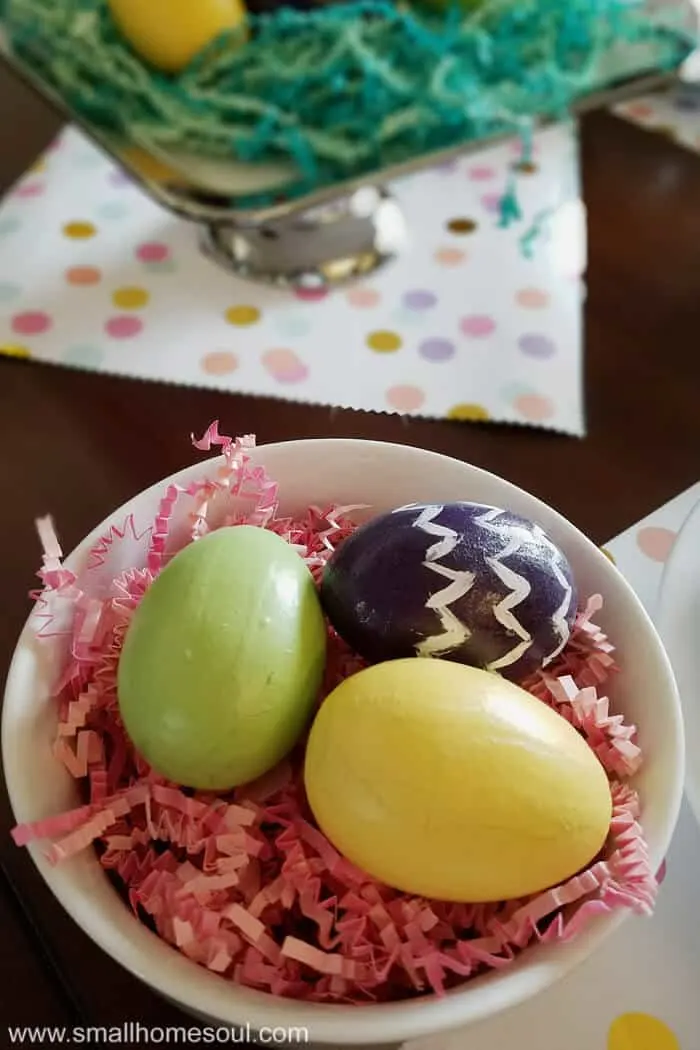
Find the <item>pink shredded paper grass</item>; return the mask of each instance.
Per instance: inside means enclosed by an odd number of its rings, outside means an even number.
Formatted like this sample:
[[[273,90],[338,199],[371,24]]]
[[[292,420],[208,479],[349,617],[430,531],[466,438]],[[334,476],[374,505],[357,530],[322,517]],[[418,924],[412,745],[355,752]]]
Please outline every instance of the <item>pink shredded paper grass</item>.
[[[90,570],[80,580],[65,567],[50,520],[38,524],[44,552],[37,616],[40,636],[65,635],[69,660],[56,688],[59,719],[54,755],[82,785],[86,803],[76,810],[14,829],[17,845],[44,838],[54,864],[92,846],[137,915],[188,958],[233,981],[279,995],[309,1000],[352,1003],[395,1000],[432,992],[438,994],[486,970],[506,967],[529,943],[573,938],[589,918],[621,907],[651,913],[657,887],[638,822],[638,796],[625,781],[641,764],[634,728],[612,713],[601,690],[615,669],[611,644],[591,620],[603,603],[595,596],[578,615],[570,642],[553,667],[528,679],[523,686],[566,718],[586,739],[609,774],[614,811],[606,846],[594,863],[566,883],[527,899],[475,905],[447,903],[409,896],[381,885],[345,860],[313,824],[304,795],[301,773],[303,747],[260,781],[221,797],[186,791],[156,775],[133,750],[118,717],[115,670],[129,620],[151,581],[178,547],[209,532],[211,503],[224,501],[223,524],[246,522],[274,530],[297,548],[317,580],[329,555],[352,531],[351,508],[310,509],[299,521],[278,517],[277,485],[249,458],[255,440],[221,437],[215,423],[194,446],[204,451],[219,447],[224,459],[216,477],[166,489],[149,533],[146,558],[90,593]],[[363,664],[331,630],[324,694]],[[131,518],[101,538],[89,554],[88,570],[103,569],[112,546],[139,535]],[[174,515],[182,500],[189,509],[187,531],[176,535]]]

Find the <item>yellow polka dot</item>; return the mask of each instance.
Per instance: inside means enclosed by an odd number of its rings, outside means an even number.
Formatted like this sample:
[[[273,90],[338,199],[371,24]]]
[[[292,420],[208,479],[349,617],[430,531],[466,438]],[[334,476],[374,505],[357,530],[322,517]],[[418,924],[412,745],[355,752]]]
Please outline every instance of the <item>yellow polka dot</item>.
[[[535,174],[538,170],[536,165],[530,161],[518,161],[514,166],[514,170],[522,174],[530,175],[531,174]]]
[[[0,355],[21,359],[28,359],[31,357],[31,353],[27,347],[21,345],[5,344],[0,344]]]
[[[617,565],[616,560],[612,553],[605,547],[600,547],[601,551],[608,559],[613,565]]]
[[[663,1021],[651,1015],[643,1013],[628,1013],[619,1016],[615,1019],[610,1027],[608,1034],[607,1050],[681,1050],[679,1042],[675,1035]]]
[[[477,223],[472,219],[464,217],[459,217],[448,220],[447,227],[451,233],[459,235],[465,235],[473,233],[477,227]]]
[[[225,312],[225,318],[229,324],[237,326],[248,326],[254,324],[259,320],[261,315],[259,310],[255,307],[247,305],[232,306]]]
[[[145,288],[133,286],[119,288],[112,294],[112,300],[115,306],[121,309],[132,310],[143,308],[149,302],[150,294]]]
[[[383,353],[396,351],[402,347],[402,339],[398,334],[390,331],[382,330],[372,332],[368,335],[366,341],[369,348],[377,352]]]
[[[481,405],[474,403],[460,403],[453,406],[447,413],[447,418],[451,420],[462,421],[488,421],[490,418],[489,412]]]
[[[33,164],[29,170],[30,174],[39,174],[45,172],[47,168],[47,163],[46,159],[42,157]]]
[[[93,237],[97,231],[95,225],[89,222],[75,221],[64,225],[63,232],[66,237],[73,239],[87,239]]]

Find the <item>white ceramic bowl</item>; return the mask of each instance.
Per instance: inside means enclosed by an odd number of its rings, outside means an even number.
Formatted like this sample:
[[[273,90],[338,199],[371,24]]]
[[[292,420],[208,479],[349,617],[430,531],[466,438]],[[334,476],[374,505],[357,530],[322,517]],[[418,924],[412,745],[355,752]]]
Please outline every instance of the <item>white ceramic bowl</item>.
[[[253,454],[279,483],[282,513],[300,511],[312,503],[369,504],[375,513],[414,501],[436,502],[465,499],[506,507],[538,521],[569,557],[582,595],[601,593],[606,603],[599,621],[615,643],[623,670],[611,689],[615,708],[637,724],[646,762],[635,781],[643,803],[642,821],[654,865],[662,863],[677,819],[683,785],[683,737],[680,707],[670,665],[652,624],[630,587],[604,554],[565,519],[537,499],[497,477],[461,462],[411,447],[352,440],[308,440],[262,446]],[[571,944],[528,947],[513,965],[473,981],[443,998],[431,997],[408,1002],[357,1007],[299,1003],[233,985],[189,961],[134,919],[107,879],[92,850],[53,868],[46,862],[40,845],[30,847],[35,863],[60,903],[96,943],[136,976],[185,1009],[220,1025],[307,1026],[312,1041],[333,1044],[376,1044],[396,1042],[489,1018],[542,991],[592,953],[625,918],[623,912],[593,920]],[[28,627],[19,640],[7,682],[2,725],[3,758],[10,799],[18,821],[37,820],[77,804],[76,785],[50,752],[56,724],[55,708],[48,698],[57,655],[50,643],[38,643]],[[165,482],[135,497],[85,539],[66,562],[75,572],[84,567],[87,552],[111,522],[121,522],[132,512],[138,530],[150,524]],[[218,469],[218,458],[196,464],[167,480],[184,484]]]

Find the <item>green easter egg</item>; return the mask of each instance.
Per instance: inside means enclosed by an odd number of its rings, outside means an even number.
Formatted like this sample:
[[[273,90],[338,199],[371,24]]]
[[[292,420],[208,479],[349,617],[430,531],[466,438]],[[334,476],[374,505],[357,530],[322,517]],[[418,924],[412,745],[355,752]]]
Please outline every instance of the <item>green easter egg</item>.
[[[218,529],[180,551],[153,582],[136,611],[126,635],[118,669],[118,699],[123,724],[135,747],[158,773],[181,785],[207,790],[225,790],[257,778],[278,763],[296,743],[310,718],[325,666],[326,628],[314,582],[306,565],[293,548],[275,533],[249,525]]]

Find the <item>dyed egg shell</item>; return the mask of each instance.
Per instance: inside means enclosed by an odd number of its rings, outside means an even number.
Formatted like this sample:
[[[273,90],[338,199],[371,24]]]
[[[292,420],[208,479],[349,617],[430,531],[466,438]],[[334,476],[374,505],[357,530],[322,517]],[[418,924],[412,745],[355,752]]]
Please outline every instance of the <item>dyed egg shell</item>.
[[[241,0],[171,0],[108,0],[110,13],[117,27],[137,54],[154,67],[168,73],[177,73],[186,67],[194,57],[223,32],[244,25],[246,10]]]
[[[335,628],[351,647],[371,662],[416,655],[442,657],[495,671],[518,681],[535,669],[547,665],[568,641],[577,606],[576,590],[568,561],[537,524],[509,511],[468,502],[456,502],[443,505],[415,504],[372,519],[345,540],[326,565],[321,591],[322,603]]]
[[[376,664],[343,681],[325,700],[313,723],[306,750],[305,783],[309,803],[319,827],[340,852],[379,881],[405,892],[448,901],[481,902],[511,899],[535,893],[568,879],[594,859],[605,842],[613,810],[606,772],[586,742],[564,718],[516,685],[488,672],[447,661],[412,659]]]
[[[181,785],[208,790],[223,790],[250,781],[273,767],[295,744],[308,723],[318,692],[325,663],[326,627],[313,579],[301,557],[281,537],[261,528],[238,526],[218,530],[182,549],[153,582],[135,612],[125,638],[118,669],[118,696],[121,718],[135,747],[158,773]]]

